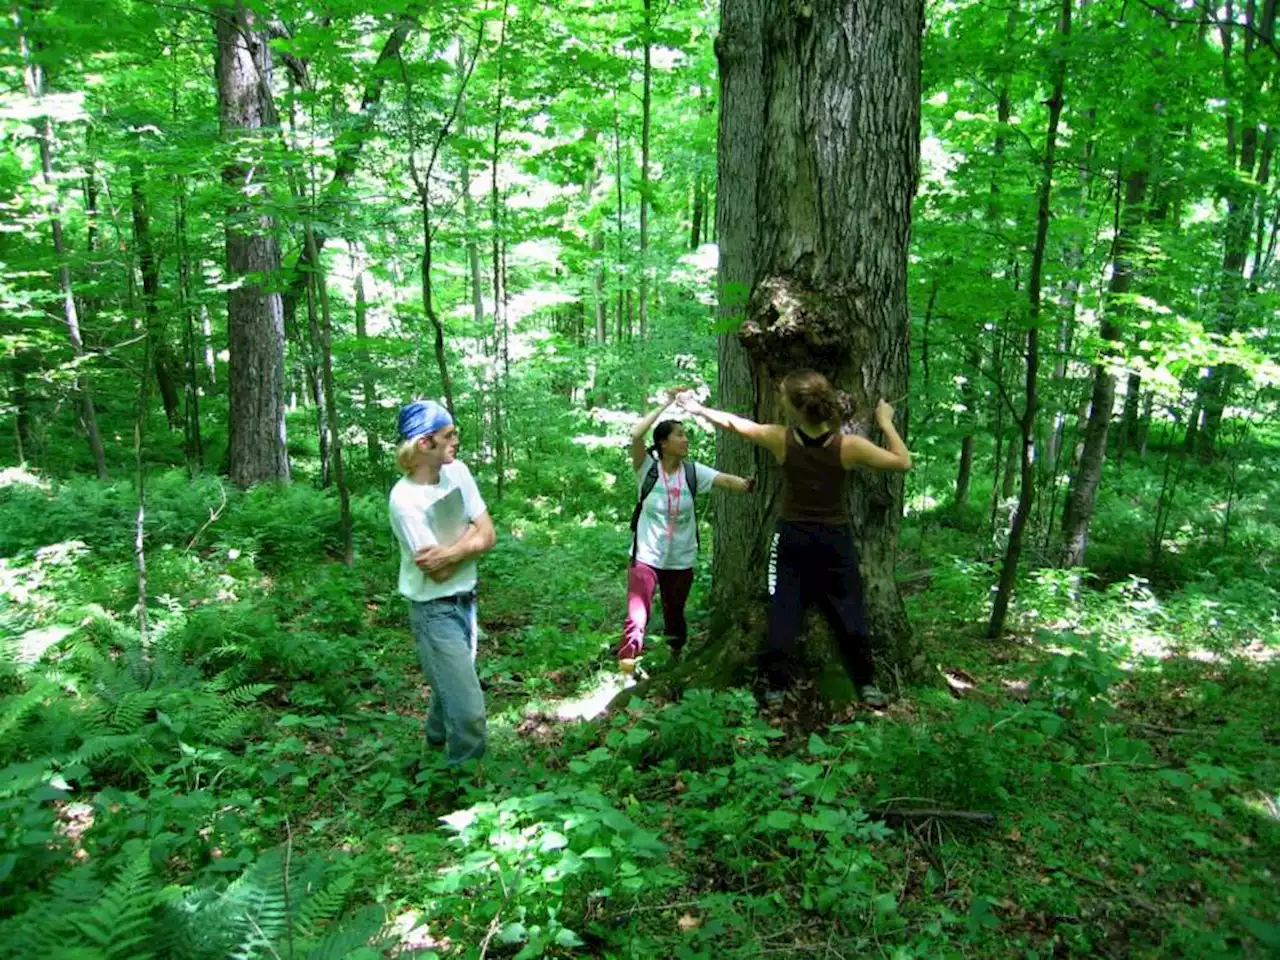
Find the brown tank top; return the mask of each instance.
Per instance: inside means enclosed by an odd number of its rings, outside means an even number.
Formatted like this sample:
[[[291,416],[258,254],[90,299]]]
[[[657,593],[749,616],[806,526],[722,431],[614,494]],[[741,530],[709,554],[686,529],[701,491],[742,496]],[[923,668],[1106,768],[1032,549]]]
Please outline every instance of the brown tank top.
[[[849,522],[848,503],[848,475],[841,463],[839,435],[829,433],[822,438],[799,437],[796,430],[788,429],[786,433],[786,458],[781,467],[783,476],[782,493],[779,518],[788,521],[844,525]]]

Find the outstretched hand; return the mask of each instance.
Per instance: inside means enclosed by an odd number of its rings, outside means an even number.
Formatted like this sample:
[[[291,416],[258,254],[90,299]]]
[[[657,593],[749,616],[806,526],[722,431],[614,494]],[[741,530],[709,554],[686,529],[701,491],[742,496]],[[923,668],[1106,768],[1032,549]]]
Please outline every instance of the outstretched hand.
[[[667,387],[658,393],[658,401],[667,406],[678,403],[684,395],[690,392],[690,388],[683,386]]]
[[[686,388],[677,395],[676,400],[683,409],[692,414],[698,412],[701,406],[693,389]]]
[[[886,423],[892,424],[895,412],[893,406],[883,399],[879,400],[875,409],[875,418],[878,424],[882,426]]]

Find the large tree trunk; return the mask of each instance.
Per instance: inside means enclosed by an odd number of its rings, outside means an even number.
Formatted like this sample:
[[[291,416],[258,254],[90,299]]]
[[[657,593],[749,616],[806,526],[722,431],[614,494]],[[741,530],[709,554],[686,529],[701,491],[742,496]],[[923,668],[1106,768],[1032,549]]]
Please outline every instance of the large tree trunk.
[[[46,188],[53,192],[54,198],[49,210],[51,234],[58,267],[58,279],[68,340],[76,357],[83,357],[86,353],[81,334],[78,314],[64,242],[61,209],[53,176],[53,123],[47,115],[35,120],[41,165],[42,179]],[[87,376],[83,374],[72,381],[72,391],[79,395],[81,419],[99,480],[109,479],[104,449],[98,426],[92,391]],[[42,68],[33,60],[25,34],[20,33],[18,39],[27,95],[38,105],[43,96],[44,78]]]
[[[1041,181],[1038,193],[1037,230],[1028,284],[1028,313],[1029,327],[1026,337],[1026,367],[1024,409],[1019,425],[1021,445],[1021,469],[1019,499],[1011,526],[987,634],[992,639],[1001,637],[1017,577],[1018,564],[1035,493],[1034,446],[1036,424],[1042,277],[1051,208],[1050,203],[1054,169],[1057,134],[1062,110],[1066,74],[1065,45],[1070,33],[1073,0],[1062,0],[1059,28],[1059,44],[1055,58],[1052,94],[1048,102],[1049,111]]]
[[[1090,409],[1081,456],[1068,495],[1062,523],[1064,566],[1081,566],[1084,562],[1087,537],[1106,451],[1107,437],[1113,415],[1116,389],[1116,376],[1105,356],[1095,365]],[[1117,321],[1124,308],[1122,299],[1130,290],[1134,267],[1133,259],[1148,181],[1148,170],[1143,166],[1132,171],[1127,179],[1121,223],[1114,240],[1108,302],[1105,306],[1101,327],[1101,338],[1107,345],[1120,339],[1122,332]]]
[[[232,482],[244,486],[263,481],[288,481],[290,477],[284,418],[284,331],[282,299],[273,280],[280,272],[280,252],[270,215],[254,208],[266,205],[256,199],[266,187],[267,172],[260,159],[247,163],[244,157],[277,121],[270,97],[272,58],[266,34],[258,29],[255,14],[242,6],[215,7],[216,67],[222,136],[241,140],[241,148],[223,170],[223,181],[229,195],[226,230],[227,278],[234,283],[227,300],[229,363],[229,471]]]
[[[918,164],[921,3],[876,8],[864,0],[822,0],[800,14],[779,0],[724,0],[717,51],[723,80],[716,231],[720,241],[720,297],[723,316],[745,319],[739,333],[720,339],[720,403],[762,421],[779,420],[775,379],[792,370],[807,366],[825,373],[842,392],[845,430],[864,431],[876,400],[906,394],[909,323],[906,288],[906,255]],[[722,626],[754,631],[761,623],[779,475],[776,464],[732,435],[719,440],[720,468],[761,479],[758,497],[718,497],[714,603]],[[893,575],[903,490],[901,475],[860,471],[851,476],[853,533],[860,554],[871,636],[883,668],[910,674],[922,666],[918,642],[911,633]]]

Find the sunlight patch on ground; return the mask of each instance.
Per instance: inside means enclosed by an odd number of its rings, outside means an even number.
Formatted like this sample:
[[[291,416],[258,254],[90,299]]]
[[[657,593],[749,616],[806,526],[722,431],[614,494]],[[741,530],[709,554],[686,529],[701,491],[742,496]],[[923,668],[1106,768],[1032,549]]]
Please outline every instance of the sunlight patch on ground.
[[[596,687],[582,697],[563,701],[556,707],[555,715],[562,721],[593,719],[602,715],[612,700],[625,686],[624,678],[618,673],[607,673],[600,676]]]
[[[75,627],[59,624],[29,630],[13,641],[12,659],[19,664],[29,665],[37,663],[49,649],[75,631]]]
[[[20,466],[0,469],[0,488],[16,485],[33,486],[47,491],[50,487],[48,483],[36,474]]]

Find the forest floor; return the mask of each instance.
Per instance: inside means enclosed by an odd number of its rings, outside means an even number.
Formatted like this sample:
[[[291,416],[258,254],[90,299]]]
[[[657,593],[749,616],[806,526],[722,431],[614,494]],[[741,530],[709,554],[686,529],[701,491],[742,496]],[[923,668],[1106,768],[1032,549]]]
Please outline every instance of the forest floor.
[[[600,715],[619,684],[611,654],[621,624],[626,543],[619,524],[570,521],[538,506],[503,524],[500,546],[482,562],[480,669],[490,710],[490,749],[480,770],[458,781],[420,750],[426,696],[373,497],[356,501],[367,562],[345,569],[307,537],[331,502],[304,488],[244,495],[192,542],[217,488],[163,478],[152,492],[151,632],[141,644],[131,608],[137,580],[128,546],[126,495],[87,484],[49,496],[29,487],[0,497],[12,540],[0,565],[0,634],[10,635],[0,712],[0,875],[0,934],[47,956],[376,956],[369,935],[386,916],[382,949],[421,956],[824,957],[1274,956],[1280,949],[1280,678],[1275,593],[1263,584],[1203,580],[1157,586],[1135,575],[1092,578],[1057,570],[1027,575],[1010,634],[998,642],[981,638],[991,572],[970,534],[941,525],[904,536],[903,566],[929,567],[907,600],[936,679],[904,690],[886,711],[852,707],[815,725],[806,690],[766,711],[745,691],[688,690],[676,703],[633,700],[624,711]],[[209,917],[188,951],[158,947],[170,928],[197,929]],[[131,954],[111,950],[134,921],[150,931]],[[693,631],[705,630],[704,570],[693,595]],[[648,667],[660,672],[666,652],[657,638]],[[50,538],[75,517],[81,536]],[[136,897],[143,918],[124,922]]]

